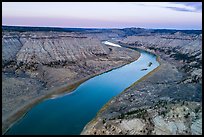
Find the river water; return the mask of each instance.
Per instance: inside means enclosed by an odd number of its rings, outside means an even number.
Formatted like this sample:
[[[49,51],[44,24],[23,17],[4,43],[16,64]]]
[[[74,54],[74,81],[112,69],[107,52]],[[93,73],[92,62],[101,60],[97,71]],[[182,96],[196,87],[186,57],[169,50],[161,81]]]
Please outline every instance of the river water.
[[[48,99],[40,103],[32,108],[22,119],[17,122],[8,130],[6,134],[15,134],[19,135],[26,134],[36,134],[34,135],[45,134],[49,135],[58,134],[58,135],[65,134],[80,134],[86,124],[94,118],[96,114],[109,100],[123,91],[132,84],[154,69],[160,65],[156,60],[156,56],[150,53],[143,51],[139,51],[141,55],[139,59],[129,64],[119,68],[100,75],[94,77],[88,80],[83,83],[72,92],[52,99]],[[149,68],[149,62],[152,62],[152,64]]]

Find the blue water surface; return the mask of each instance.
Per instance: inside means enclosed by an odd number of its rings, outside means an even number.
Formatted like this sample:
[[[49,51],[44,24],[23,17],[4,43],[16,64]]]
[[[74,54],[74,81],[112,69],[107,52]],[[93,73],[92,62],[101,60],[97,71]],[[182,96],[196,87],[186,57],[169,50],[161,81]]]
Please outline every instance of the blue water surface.
[[[160,65],[156,60],[156,56],[152,54],[142,51],[140,51],[141,55],[139,59],[129,64],[122,67],[94,77],[88,80],[83,83],[77,88],[72,92],[58,97],[54,99],[49,99],[42,102],[35,106],[20,120],[10,128],[6,134],[37,134],[35,135],[44,134],[50,135],[57,134],[80,134],[86,124],[90,121],[95,117],[97,112],[112,98],[120,93],[125,89],[145,75]],[[149,68],[148,66],[149,62],[153,63]],[[144,71],[140,70],[144,68],[148,69]]]

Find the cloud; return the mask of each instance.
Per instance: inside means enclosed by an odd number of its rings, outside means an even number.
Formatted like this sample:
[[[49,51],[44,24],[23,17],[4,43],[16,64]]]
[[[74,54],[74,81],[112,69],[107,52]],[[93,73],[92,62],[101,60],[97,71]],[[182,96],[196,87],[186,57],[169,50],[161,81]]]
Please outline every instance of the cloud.
[[[200,12],[202,9],[202,3],[192,2],[124,2],[116,2],[90,3],[50,3],[31,3],[28,2],[24,3],[2,3],[2,24],[19,25],[47,26],[81,27],[126,27],[131,26],[140,27],[163,28],[176,28],[202,29],[202,12]]]
[[[193,12],[202,12],[202,2],[154,2],[156,3],[152,2],[139,2],[138,5],[145,6],[150,6],[162,8],[166,8],[177,11]]]
[[[174,3],[181,4],[187,6],[192,7],[196,10],[194,11],[202,11],[202,2],[176,2]]]
[[[165,8],[169,8],[173,10],[180,11],[195,12],[202,12],[202,3],[200,2],[175,2],[175,4],[182,5],[184,6],[182,7],[175,7],[177,6],[173,7],[167,7]]]

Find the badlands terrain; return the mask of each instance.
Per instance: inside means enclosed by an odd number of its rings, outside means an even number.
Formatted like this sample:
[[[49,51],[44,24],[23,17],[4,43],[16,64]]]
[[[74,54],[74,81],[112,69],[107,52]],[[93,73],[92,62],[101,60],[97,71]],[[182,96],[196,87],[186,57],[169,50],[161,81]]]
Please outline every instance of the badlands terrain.
[[[162,34],[129,36],[118,40],[119,44],[133,49],[136,48],[141,48],[159,55],[159,59],[160,65],[155,72],[139,81],[134,84],[118,96],[113,99],[101,109],[96,118],[91,121],[85,128],[82,134],[118,134],[153,135],[186,134],[190,134],[194,135],[198,134],[202,134],[202,59],[202,34],[189,34],[178,32],[171,34]]]
[[[84,81],[94,76],[129,63],[139,58],[140,54],[135,49],[144,49],[157,55],[160,66],[155,70],[112,99],[104,106],[93,120],[87,124],[81,134],[202,134],[202,37],[201,31],[151,30],[138,28],[116,29],[62,29],[40,28],[3,27],[2,36],[2,128],[3,133],[32,106],[46,98],[52,97],[53,95],[71,91]],[[101,42],[106,40],[121,45],[122,47],[107,46]]]

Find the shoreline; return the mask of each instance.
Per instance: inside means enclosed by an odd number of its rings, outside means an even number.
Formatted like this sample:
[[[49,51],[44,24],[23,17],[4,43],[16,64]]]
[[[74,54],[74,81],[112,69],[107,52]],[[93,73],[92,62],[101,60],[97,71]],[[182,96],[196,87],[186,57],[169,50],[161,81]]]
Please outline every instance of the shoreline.
[[[83,130],[81,131],[80,135],[85,135],[83,134],[86,129],[93,123],[96,122],[97,119],[99,114],[100,114],[104,111],[105,111],[107,107],[111,105],[111,101],[115,98],[116,98],[120,95],[127,91],[129,89],[137,84],[142,81],[146,79],[147,79],[147,77],[151,75],[155,72],[159,70],[161,66],[160,56],[156,55],[156,54],[149,51],[146,51],[156,56],[156,57],[157,62],[158,60],[159,66],[154,69],[147,74],[142,77],[131,85],[124,90],[119,94],[116,96],[112,98],[98,111],[96,115],[91,121],[87,123]],[[143,50],[145,49],[140,49]]]
[[[25,116],[28,112],[31,109],[38,104],[44,101],[53,97],[53,95],[58,95],[56,96],[63,94],[72,92],[79,86],[84,82],[96,76],[98,76],[111,71],[119,68],[129,64],[137,60],[138,60],[141,55],[140,53],[141,52],[135,51],[139,53],[139,56],[135,59],[133,61],[129,62],[126,63],[112,68],[106,71],[101,71],[97,73],[91,75],[78,80],[76,80],[73,82],[68,84],[64,84],[60,86],[52,88],[53,89],[47,90],[50,91],[48,94],[44,95],[33,100],[26,105],[25,105],[21,107],[8,118],[3,122],[2,120],[2,135],[6,134],[6,133],[11,127]]]

